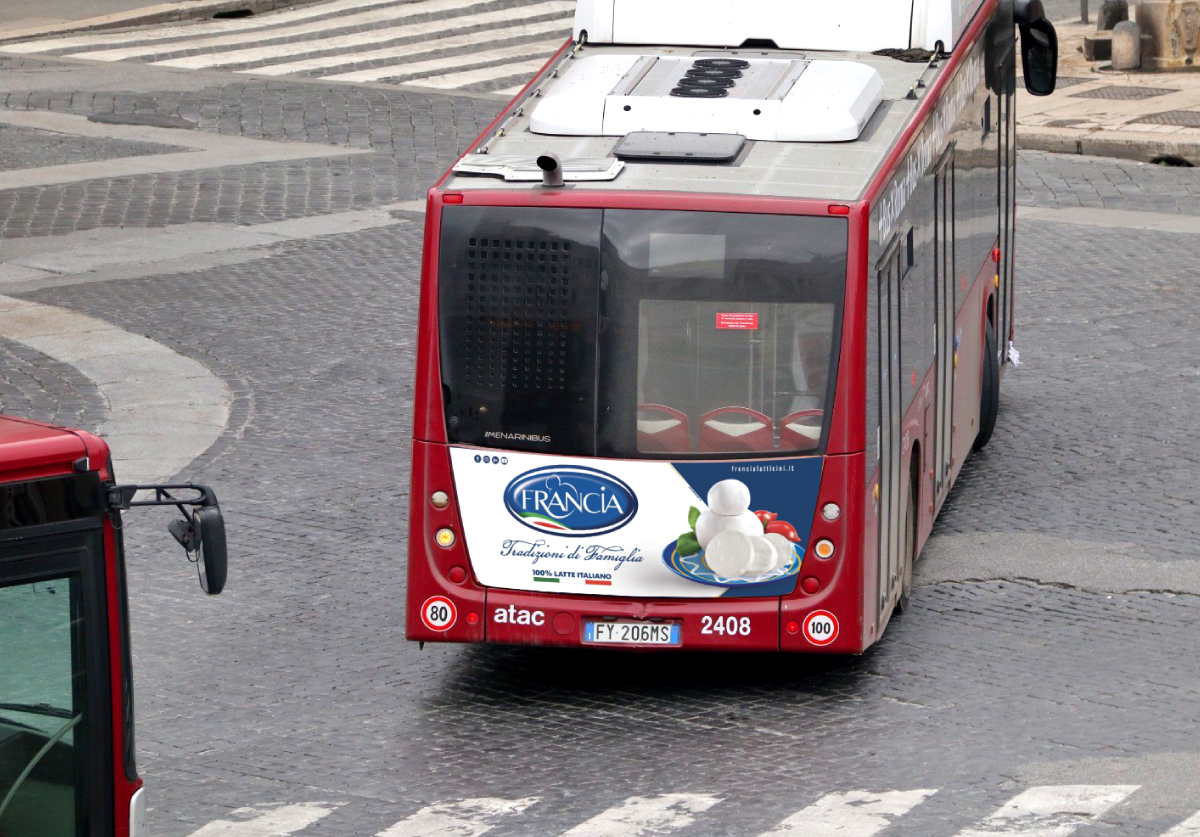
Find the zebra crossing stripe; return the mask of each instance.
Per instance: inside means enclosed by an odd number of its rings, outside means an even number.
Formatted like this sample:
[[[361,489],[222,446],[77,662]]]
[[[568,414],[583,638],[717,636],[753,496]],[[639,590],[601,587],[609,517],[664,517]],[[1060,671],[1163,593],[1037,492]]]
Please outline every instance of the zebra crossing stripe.
[[[332,813],[341,804],[325,803],[306,803],[286,805],[262,813],[250,819],[240,820],[217,820],[209,823],[192,833],[189,837],[286,837],[304,829]],[[256,809],[244,808],[232,813],[254,813]]]
[[[328,2],[246,19],[220,20],[200,22],[183,25],[126,31],[112,34],[96,34],[27,41],[4,46],[4,51],[24,54],[155,41],[166,41],[176,38],[192,38],[207,35],[266,28],[347,11],[363,11],[378,6],[395,5],[402,0],[334,0]]]
[[[538,16],[566,14],[575,8],[573,0],[553,0],[545,3],[505,9],[480,14],[371,30],[340,36],[155,61],[154,65],[191,69],[208,68],[265,61],[317,52],[356,47],[405,38],[418,39],[459,30],[467,26],[480,27]],[[431,2],[443,2],[469,5],[476,0],[427,0]],[[80,57],[95,57],[95,53]]]
[[[538,801],[537,797],[520,799],[482,798],[469,799],[454,803],[432,805],[422,809],[404,820],[377,834],[376,837],[479,837],[489,831],[506,816],[519,814]]]
[[[545,56],[535,60],[437,76],[433,76],[414,80],[408,83],[415,85],[439,89],[453,89],[507,79],[516,76],[530,76],[539,71],[551,57],[552,52],[548,52]]]
[[[1101,815],[1136,791],[1139,786],[1062,785],[1033,787],[1021,793],[992,814],[976,828],[961,831],[957,837],[994,837],[1001,834],[1010,837],[1067,837],[1081,825]]]
[[[505,48],[427,61],[396,65],[363,71],[327,76],[328,79],[348,81],[370,81],[382,78],[403,79],[417,85],[439,86],[433,80],[446,78],[446,75],[432,76],[428,79],[411,77],[443,70],[465,67],[475,67],[482,64],[494,64],[512,59],[541,55],[540,61],[534,71],[546,62],[562,44],[562,39],[522,44]],[[516,72],[510,72],[508,65],[480,69],[479,73],[486,75],[488,81],[492,78],[503,78]]]
[[[1168,831],[1161,837],[1200,837],[1200,813],[1198,813]]]
[[[561,33],[562,37],[556,40],[507,46],[490,50],[419,61],[413,60],[367,69],[324,75],[324,78],[345,81],[367,82],[387,78],[396,78],[448,70],[516,57],[520,58],[538,54],[551,55],[569,34],[569,29],[562,20],[552,20],[502,31],[505,38],[528,34]],[[423,51],[415,55],[383,55],[379,53],[399,53],[400,49],[319,58],[266,67],[256,70],[242,71],[275,75],[318,69],[335,61],[339,64],[358,63],[387,57],[416,59],[438,50],[462,48],[477,43],[495,43],[497,33],[485,31],[458,38],[449,38],[423,43],[418,47]]]
[[[385,7],[363,12],[261,31],[239,31],[232,34],[203,38],[196,38],[164,44],[159,43],[71,54],[67,57],[106,61],[115,61],[173,52],[212,49],[258,43],[269,39],[302,37],[321,34],[330,30],[389,23],[415,17],[492,5],[501,0],[421,0],[420,1]],[[375,34],[368,30],[356,35],[367,36]],[[312,46],[320,47],[322,42],[313,42]]]
[[[878,793],[854,791],[827,794],[813,804],[788,818],[761,837],[770,837],[872,837],[887,828],[893,820],[907,813],[934,793],[937,789],[919,789],[908,791],[893,791]]]
[[[560,837],[658,837],[688,826],[693,822],[695,814],[704,812],[721,800],[717,797],[700,794],[688,794],[680,793],[648,797],[632,797],[564,833]]]

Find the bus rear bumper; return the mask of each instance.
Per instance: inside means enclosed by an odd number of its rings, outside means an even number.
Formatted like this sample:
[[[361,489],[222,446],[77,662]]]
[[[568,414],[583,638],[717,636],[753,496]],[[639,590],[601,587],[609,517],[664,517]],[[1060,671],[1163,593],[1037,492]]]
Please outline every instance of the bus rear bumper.
[[[714,650],[779,651],[779,599],[725,601],[703,600],[646,602],[592,597],[547,596],[489,588],[486,599],[486,641],[502,644],[617,647],[638,650]],[[678,643],[670,644],[588,642],[588,622],[630,622],[640,624],[678,625]]]

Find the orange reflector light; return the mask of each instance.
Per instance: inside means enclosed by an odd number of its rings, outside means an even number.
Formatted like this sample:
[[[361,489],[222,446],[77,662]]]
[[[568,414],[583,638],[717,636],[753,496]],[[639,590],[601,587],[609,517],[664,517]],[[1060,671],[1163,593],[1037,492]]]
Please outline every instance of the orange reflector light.
[[[442,201],[446,204],[463,204],[463,195],[459,194],[445,194]]]
[[[847,205],[831,205],[827,208],[830,215],[843,216],[848,216],[850,213],[850,207]]]
[[[437,531],[435,538],[438,545],[444,548],[450,548],[455,542],[455,533],[450,528],[442,528]]]
[[[818,558],[825,559],[831,558],[835,552],[835,547],[833,542],[827,539],[821,539],[814,545],[814,551]]]

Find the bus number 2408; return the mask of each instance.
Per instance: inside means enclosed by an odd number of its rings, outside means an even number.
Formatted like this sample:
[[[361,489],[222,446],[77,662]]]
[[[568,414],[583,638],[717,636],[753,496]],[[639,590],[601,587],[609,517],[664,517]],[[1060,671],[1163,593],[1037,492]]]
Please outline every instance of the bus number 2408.
[[[714,634],[732,636],[749,636],[751,632],[751,620],[747,617],[714,617],[706,615],[702,617],[702,634]]]

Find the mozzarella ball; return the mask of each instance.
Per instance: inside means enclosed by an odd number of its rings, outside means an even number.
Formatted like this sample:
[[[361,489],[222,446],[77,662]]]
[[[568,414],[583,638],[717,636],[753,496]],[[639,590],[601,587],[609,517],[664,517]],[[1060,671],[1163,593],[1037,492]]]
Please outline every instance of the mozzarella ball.
[[[719,515],[731,516],[740,514],[750,509],[751,495],[747,486],[739,480],[728,479],[716,483],[710,489],[707,496],[707,503],[710,510]]]
[[[762,535],[750,536],[750,540],[753,550],[753,557],[744,575],[749,577],[758,576],[772,571],[777,565],[777,552],[774,544]]]
[[[775,568],[784,568],[792,559],[795,545],[789,540],[783,536],[778,534],[767,534],[764,537],[771,542],[776,551],[776,561]]]
[[[754,557],[754,549],[749,536],[737,530],[727,530],[719,533],[713,538],[705,552],[705,562],[711,570],[721,576],[728,578],[738,577],[744,574]]]
[[[747,511],[737,515],[729,516],[717,514],[710,510],[702,512],[696,522],[695,531],[699,543],[702,549],[706,549],[715,536],[724,531],[736,531],[741,532],[748,536],[764,534],[762,524],[753,512]]]

